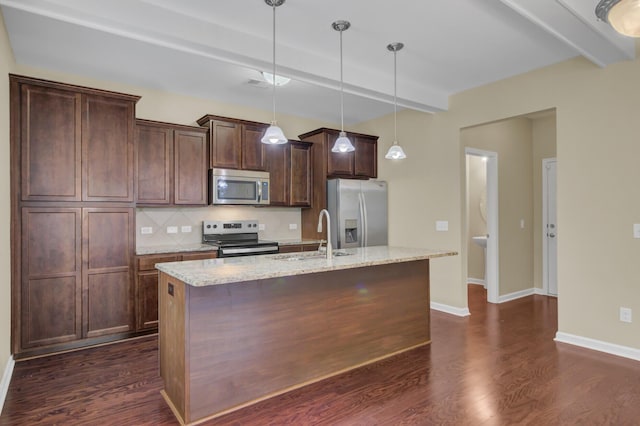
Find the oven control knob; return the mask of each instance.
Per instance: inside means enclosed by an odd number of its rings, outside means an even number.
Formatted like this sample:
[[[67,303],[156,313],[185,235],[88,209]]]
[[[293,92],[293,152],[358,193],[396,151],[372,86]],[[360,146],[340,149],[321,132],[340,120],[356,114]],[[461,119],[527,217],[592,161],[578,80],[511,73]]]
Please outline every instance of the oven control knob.
[[[207,229],[211,228],[211,225],[210,224],[205,226],[207,227],[205,228],[209,228]]]
[[[214,229],[217,228],[217,224],[214,224],[213,227]]]

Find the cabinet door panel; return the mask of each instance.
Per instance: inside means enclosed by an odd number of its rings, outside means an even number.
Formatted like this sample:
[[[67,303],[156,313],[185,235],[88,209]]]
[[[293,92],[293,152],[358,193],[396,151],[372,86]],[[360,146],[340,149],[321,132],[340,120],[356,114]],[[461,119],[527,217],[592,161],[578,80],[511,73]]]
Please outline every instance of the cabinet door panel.
[[[165,128],[142,125],[136,125],[135,152],[136,167],[135,171],[137,192],[136,199],[137,203],[146,204],[169,204],[171,200],[171,172],[173,165],[173,130]]]
[[[22,281],[20,295],[20,329],[21,347],[27,348],[67,342],[81,338],[81,216],[80,209],[70,208],[23,208],[22,213]]]
[[[174,170],[175,176],[174,199],[175,205],[207,205],[207,146],[206,135],[202,133],[176,130],[174,144],[175,149],[174,158],[175,163]]]
[[[21,184],[22,200],[79,201],[81,197],[81,95],[73,92],[35,86],[23,85],[21,89],[21,129]]]
[[[326,148],[328,165],[327,176],[353,176],[354,172],[354,152],[342,153],[333,153],[331,150],[338,136],[338,133],[327,133],[327,144]],[[353,144],[353,137],[348,135],[348,136]]]
[[[130,277],[129,271],[117,271],[104,273],[88,274],[86,286],[86,337],[94,337],[109,334],[127,332],[133,329],[131,315],[132,311]]]
[[[377,177],[377,139],[359,137],[354,137],[354,145],[356,149],[355,154],[355,158],[354,171],[356,176],[373,178]]]
[[[271,145],[265,147],[265,159],[266,169],[270,174],[270,206],[284,206],[288,205],[289,195],[289,176],[288,145]]]
[[[82,129],[83,173],[84,177],[83,188],[83,200],[88,201],[115,201],[126,202],[133,201],[133,145],[134,111],[132,102],[90,95],[83,95],[83,124]]]
[[[211,150],[211,166],[215,168],[226,168],[239,169],[241,166],[241,124],[221,121],[212,121],[210,126]]]
[[[290,194],[289,205],[299,207],[307,207],[311,206],[312,190],[312,172],[311,146],[308,144],[291,143],[290,146]]]
[[[217,252],[215,251],[205,251],[207,252],[191,253],[183,254],[181,260],[183,261],[200,260],[213,259],[217,258]]]
[[[83,333],[85,337],[93,337],[108,334],[119,333],[133,330],[134,323],[133,312],[133,292],[131,268],[131,261],[133,254],[133,226],[134,218],[133,209],[125,208],[84,208],[83,213]]]
[[[265,164],[265,151],[266,145],[261,142],[261,139],[267,127],[255,125],[243,124],[242,127],[242,168],[248,170],[258,170],[262,171],[266,169]]]
[[[137,296],[137,329],[140,330],[152,328],[156,328],[158,324],[158,271],[153,272],[138,273]]]

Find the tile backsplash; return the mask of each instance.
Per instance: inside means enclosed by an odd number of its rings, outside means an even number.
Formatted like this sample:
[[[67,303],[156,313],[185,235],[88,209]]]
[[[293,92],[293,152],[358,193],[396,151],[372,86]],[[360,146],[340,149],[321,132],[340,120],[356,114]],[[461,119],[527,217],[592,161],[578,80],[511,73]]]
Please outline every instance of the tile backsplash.
[[[278,241],[297,240],[301,239],[301,212],[299,208],[283,208],[271,207],[267,208],[228,206],[210,206],[204,207],[183,208],[179,207],[171,208],[136,208],[136,247],[146,247],[193,244],[200,243],[202,238],[202,220],[257,220],[265,226],[265,230],[259,232],[259,238]],[[141,234],[141,228],[152,228],[152,234]],[[167,233],[167,227],[177,227],[177,233]],[[184,227],[191,227],[191,232],[182,232]],[[290,225],[294,225],[295,229],[290,229]]]

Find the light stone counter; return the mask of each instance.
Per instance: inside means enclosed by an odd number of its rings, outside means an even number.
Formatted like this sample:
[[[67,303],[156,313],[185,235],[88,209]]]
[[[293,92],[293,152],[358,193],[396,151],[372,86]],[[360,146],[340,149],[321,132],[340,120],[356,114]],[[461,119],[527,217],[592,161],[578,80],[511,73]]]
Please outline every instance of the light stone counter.
[[[336,250],[340,252],[350,253],[346,256],[335,256],[331,259],[327,259],[316,252],[296,253],[226,258],[179,262],[173,262],[156,264],[157,269],[170,275],[191,286],[200,287],[255,280],[314,273],[371,266],[405,262],[457,255],[454,251],[395,247],[385,246],[376,246],[372,247]]]

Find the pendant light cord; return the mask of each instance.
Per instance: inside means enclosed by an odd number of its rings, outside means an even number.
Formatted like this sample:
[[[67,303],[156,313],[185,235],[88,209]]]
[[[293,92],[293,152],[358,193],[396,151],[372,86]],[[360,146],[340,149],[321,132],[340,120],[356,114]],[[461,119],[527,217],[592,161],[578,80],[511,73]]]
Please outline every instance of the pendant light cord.
[[[394,104],[394,144],[397,144],[397,52],[398,51],[394,50]]]
[[[344,118],[343,95],[343,50],[342,35],[343,31],[341,28],[340,33],[340,92],[341,98],[340,96],[341,102],[341,131],[344,131]]]
[[[275,40],[276,34],[276,6],[274,2],[273,7],[273,65],[273,82],[272,80],[273,86],[272,91],[273,113],[273,122],[276,123],[276,101],[275,97],[276,85],[276,38]]]

